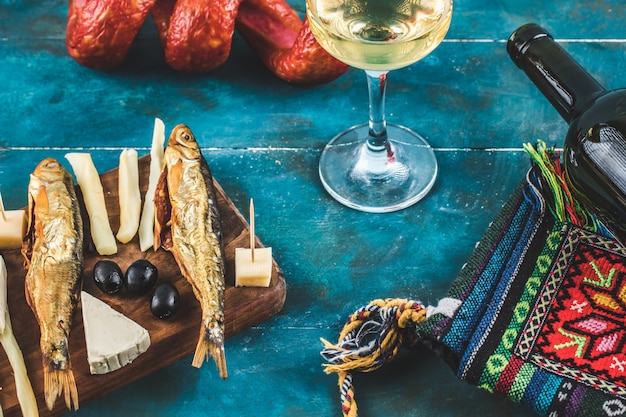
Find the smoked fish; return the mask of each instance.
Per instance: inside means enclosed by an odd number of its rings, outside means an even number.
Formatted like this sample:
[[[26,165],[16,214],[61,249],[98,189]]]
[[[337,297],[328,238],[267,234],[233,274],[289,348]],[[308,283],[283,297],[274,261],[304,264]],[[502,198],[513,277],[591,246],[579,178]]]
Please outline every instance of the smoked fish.
[[[192,362],[192,366],[199,367],[211,356],[216,363],[222,378],[227,378],[227,373],[224,348],[224,269],[223,246],[220,219],[212,177],[209,167],[191,130],[185,125],[179,124],[172,130],[164,154],[164,166],[158,181],[155,193],[155,249],[162,247],[172,253],[182,274],[191,285],[195,296],[200,304],[202,312],[202,321],[199,338]]]
[[[39,163],[31,175],[28,190],[28,231],[22,246],[22,253],[27,271],[25,281],[25,293],[27,302],[35,316],[40,328],[40,347],[42,354],[45,403],[51,411],[58,397],[64,394],[65,404],[70,409],[78,410],[78,393],[71,366],[68,341],[71,329],[73,316],[79,300],[82,283],[83,259],[83,230],[82,219],[71,175],[55,158],[48,158]]]

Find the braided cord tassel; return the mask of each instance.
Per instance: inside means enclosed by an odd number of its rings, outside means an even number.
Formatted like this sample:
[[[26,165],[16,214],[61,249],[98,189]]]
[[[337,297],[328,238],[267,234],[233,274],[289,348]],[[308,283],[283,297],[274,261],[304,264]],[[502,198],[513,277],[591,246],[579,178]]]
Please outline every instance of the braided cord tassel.
[[[377,369],[394,358],[402,346],[414,338],[414,334],[411,330],[416,324],[426,320],[426,309],[420,302],[403,299],[378,299],[357,310],[349,317],[340,334],[338,343],[334,345],[326,340],[321,338],[324,347],[321,354],[328,363],[324,364],[324,371],[328,374],[337,373],[340,391],[342,412],[344,417],[357,417],[357,407],[354,397],[354,389],[350,371],[370,372]]]

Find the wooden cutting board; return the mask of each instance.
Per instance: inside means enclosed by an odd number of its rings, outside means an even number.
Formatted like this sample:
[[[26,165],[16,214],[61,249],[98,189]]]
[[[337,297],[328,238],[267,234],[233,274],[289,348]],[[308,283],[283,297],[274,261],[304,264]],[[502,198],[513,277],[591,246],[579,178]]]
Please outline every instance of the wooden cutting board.
[[[83,289],[137,322],[148,330],[151,338],[151,345],[148,350],[129,365],[106,375],[91,375],[89,371],[80,306],[76,312],[70,338],[70,355],[81,404],[108,393],[182,359],[188,357],[190,367],[200,328],[201,312],[190,286],[180,273],[172,255],[164,250],[140,252],[137,236],[127,244],[118,243],[118,254],[104,257],[95,253],[89,232],[89,222],[77,187],[85,225],[85,239]],[[248,224],[219,185],[215,183],[221,217],[226,259],[225,330],[226,338],[243,331],[270,318],[281,310],[286,296],[286,283],[279,267],[274,260],[270,288],[234,288],[234,252],[236,247],[249,247]],[[129,296],[123,289],[121,294],[109,295],[97,289],[92,277],[93,267],[97,261],[105,258],[116,260],[123,272],[135,260],[145,258],[158,267],[158,283],[169,282],[176,286],[181,296],[181,307],[175,315],[165,320],[154,318],[149,307],[150,293],[140,296]],[[8,303],[15,336],[24,355],[26,365],[42,416],[58,416],[68,411],[62,398],[58,399],[52,413],[45,406],[43,391],[43,375],[39,342],[39,327],[25,299],[24,290],[25,273],[19,249],[2,253],[8,268]],[[12,371],[3,349],[0,349],[0,402],[5,416],[21,416]],[[115,233],[119,226],[118,183],[118,169],[102,174],[101,178],[112,229]],[[146,156],[139,159],[141,192],[143,196],[147,188],[150,157]],[[198,372],[217,372],[214,362],[206,362]],[[225,345],[228,366],[228,340]],[[68,161],[59,161],[69,169]]]

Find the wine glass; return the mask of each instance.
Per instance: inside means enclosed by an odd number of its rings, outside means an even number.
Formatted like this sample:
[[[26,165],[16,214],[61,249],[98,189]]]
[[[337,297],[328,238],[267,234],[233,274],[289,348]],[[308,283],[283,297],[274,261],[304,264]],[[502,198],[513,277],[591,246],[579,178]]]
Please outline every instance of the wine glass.
[[[435,183],[438,167],[434,151],[423,137],[405,127],[386,123],[384,112],[387,75],[389,71],[408,66],[428,55],[441,43],[449,28],[452,14],[452,0],[307,0],[307,17],[312,33],[324,49],[340,61],[366,71],[369,95],[369,123],[354,126],[334,137],[325,147],[320,159],[319,174],[324,187],[337,200],[348,207],[367,212],[390,212],[410,206],[425,196]]]

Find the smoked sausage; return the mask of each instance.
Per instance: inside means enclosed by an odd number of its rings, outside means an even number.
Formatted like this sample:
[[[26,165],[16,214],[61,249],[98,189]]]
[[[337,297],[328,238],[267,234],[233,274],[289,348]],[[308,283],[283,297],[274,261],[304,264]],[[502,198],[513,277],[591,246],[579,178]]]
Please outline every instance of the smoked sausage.
[[[69,0],[68,18],[66,32],[66,47],[70,55],[79,63],[90,68],[103,69],[116,67],[124,60],[134,40],[149,14],[154,22],[164,53],[166,63],[177,71],[200,74],[210,72],[225,63],[231,51],[233,33],[236,29],[269,69],[280,78],[290,83],[311,85],[326,83],[338,78],[347,70],[347,66],[329,55],[317,42],[311,33],[307,20],[303,21],[285,0]]]

